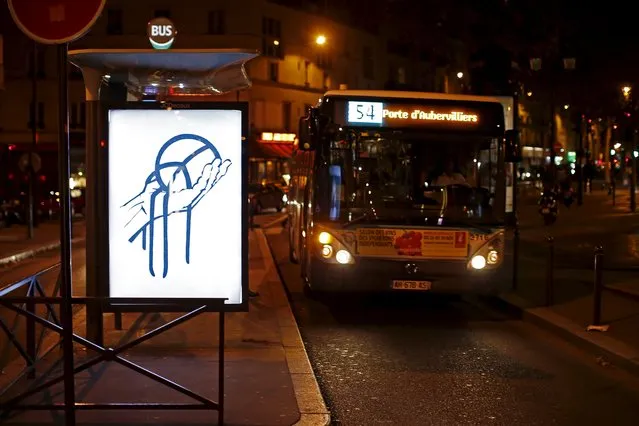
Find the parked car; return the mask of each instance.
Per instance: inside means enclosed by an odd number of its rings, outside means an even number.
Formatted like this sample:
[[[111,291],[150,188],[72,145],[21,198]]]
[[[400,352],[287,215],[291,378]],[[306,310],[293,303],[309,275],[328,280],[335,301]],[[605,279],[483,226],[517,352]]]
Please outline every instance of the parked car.
[[[259,184],[251,184],[248,189],[249,195],[249,202],[255,214],[259,214],[265,210],[270,209],[274,209],[279,212],[285,207],[288,200],[286,195],[283,190],[272,184],[261,185]]]

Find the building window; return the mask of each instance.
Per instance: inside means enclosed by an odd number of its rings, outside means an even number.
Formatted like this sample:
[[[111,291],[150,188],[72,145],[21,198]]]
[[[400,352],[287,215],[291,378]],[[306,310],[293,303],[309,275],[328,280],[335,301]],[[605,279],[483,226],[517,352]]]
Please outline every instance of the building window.
[[[362,73],[364,78],[369,79],[374,79],[374,62],[372,49],[368,46],[364,46],[362,54]]]
[[[45,129],[45,107],[43,102],[38,102],[37,107],[37,128],[41,129]],[[34,104],[30,102],[29,113],[29,120],[27,125],[29,129],[33,129],[34,125],[34,120],[36,116],[34,109]]]
[[[266,17],[263,17],[262,26],[262,34],[270,36],[276,38],[281,38],[281,21]]]
[[[321,52],[317,54],[317,64],[319,68],[326,69],[331,69],[332,67],[332,60],[330,56],[327,52]]]
[[[70,116],[69,118],[70,122],[69,124],[71,129],[84,129],[86,124],[86,119],[85,102],[78,103],[72,103],[70,106]]]
[[[292,102],[283,102],[282,107],[283,127],[286,132],[291,131],[292,106]]]
[[[208,18],[208,33],[214,35],[218,35],[226,33],[225,22],[225,11],[221,10],[217,10],[215,11],[210,11]]]
[[[123,11],[120,9],[109,9],[107,12],[107,35],[119,35],[123,34]]]
[[[282,58],[282,44],[281,21],[263,16],[262,25],[262,54],[266,56]]]
[[[274,82],[278,82],[279,75],[279,64],[276,62],[271,62],[269,65],[269,79]]]
[[[162,17],[170,19],[171,17],[171,13],[169,9],[156,9],[154,12],[154,17],[157,18]]]
[[[406,71],[404,67],[399,67],[397,70],[397,82],[400,84],[406,84]]]
[[[393,40],[389,40],[387,44],[387,51],[388,53],[403,57],[410,57],[411,47],[410,43],[401,42]]]

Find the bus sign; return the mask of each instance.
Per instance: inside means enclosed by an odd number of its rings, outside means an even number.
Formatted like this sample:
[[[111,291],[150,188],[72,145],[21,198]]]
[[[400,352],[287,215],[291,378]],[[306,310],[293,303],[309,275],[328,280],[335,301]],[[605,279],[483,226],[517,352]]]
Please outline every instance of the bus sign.
[[[349,123],[374,124],[383,124],[383,118],[384,104],[380,102],[366,102],[348,101],[348,115],[347,119]]]
[[[441,124],[464,125],[472,126],[479,123],[480,117],[478,113],[464,108],[448,108],[441,106],[432,106],[386,104],[378,102],[348,101],[347,112],[347,122],[351,125],[377,124],[383,127],[418,127]]]

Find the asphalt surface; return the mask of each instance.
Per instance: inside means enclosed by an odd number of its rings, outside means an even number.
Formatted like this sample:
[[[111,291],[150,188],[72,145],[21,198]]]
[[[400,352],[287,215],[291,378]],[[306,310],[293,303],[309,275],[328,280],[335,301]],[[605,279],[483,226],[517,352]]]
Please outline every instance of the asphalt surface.
[[[290,294],[296,316],[315,372],[330,409],[334,424],[355,425],[391,424],[398,425],[636,425],[639,418],[639,379],[532,326],[485,307],[480,301],[434,298],[419,294],[400,294],[360,297],[334,297],[329,305],[303,297],[299,266],[289,263],[286,234],[273,227],[267,235],[281,275]]]

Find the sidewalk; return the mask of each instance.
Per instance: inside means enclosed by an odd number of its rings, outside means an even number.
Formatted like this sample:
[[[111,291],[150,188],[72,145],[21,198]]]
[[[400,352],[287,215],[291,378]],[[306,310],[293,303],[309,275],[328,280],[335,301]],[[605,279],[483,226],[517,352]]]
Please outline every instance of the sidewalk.
[[[324,425],[329,423],[329,416],[306,354],[299,332],[262,231],[250,232],[250,286],[259,296],[251,300],[249,313],[230,313],[226,315],[225,363],[226,375],[225,425]],[[218,314],[203,314],[148,341],[125,353],[126,358],[209,398],[217,400],[217,330]],[[78,401],[101,402],[192,402],[181,395],[130,370],[113,363],[101,363],[76,377],[76,397]],[[214,424],[218,413],[211,411],[119,411],[78,411],[78,424],[106,425],[123,424]],[[175,314],[123,314],[123,330],[114,329],[113,315],[107,314],[105,318],[105,343],[107,347],[119,345],[179,316]],[[52,414],[27,411],[18,415],[6,424],[53,424]],[[84,335],[84,309],[75,316],[76,333]],[[0,386],[22,366],[15,362],[5,376],[0,376]],[[76,344],[76,364],[91,355]],[[51,391],[57,402],[62,400],[62,387],[56,385]],[[74,283],[74,294],[84,294],[84,283]],[[32,402],[39,402],[43,398],[34,398]]]
[[[639,269],[639,213],[629,213],[627,201],[623,204],[623,198],[620,194],[621,190],[617,191],[617,205],[613,208],[611,196],[605,191],[599,191],[584,195],[584,204],[580,207],[575,202],[570,208],[560,205],[559,214],[556,223],[550,226],[544,226],[535,204],[521,203],[519,212],[521,243],[521,257],[534,260],[545,259],[548,255],[548,244],[546,240],[548,236],[554,237],[555,262],[557,266],[565,268],[591,268],[595,246],[602,245],[606,255],[606,269]]]
[[[34,238],[29,241],[27,227],[19,225],[0,229],[0,268],[46,251],[59,249],[60,243],[59,222],[56,221],[41,223],[34,231]],[[73,224],[72,235],[74,242],[84,239],[85,235],[85,224],[84,220],[74,220]]]
[[[596,354],[598,362],[617,365],[639,374],[639,232],[639,214],[629,213],[627,189],[616,192],[617,205],[612,207],[612,197],[605,191],[598,190],[584,196],[584,204],[580,207],[575,204],[569,209],[561,205],[557,222],[551,226],[543,226],[535,205],[522,203],[520,209],[521,238],[518,285],[516,289],[500,297],[508,309],[514,310],[524,319],[557,333],[568,340]],[[601,323],[610,326],[606,331],[587,331],[587,327],[593,324],[594,250],[598,244],[604,247],[603,293],[601,307]],[[546,303],[548,244],[545,238],[550,235],[554,238],[555,261],[553,271],[552,303],[549,307]]]

